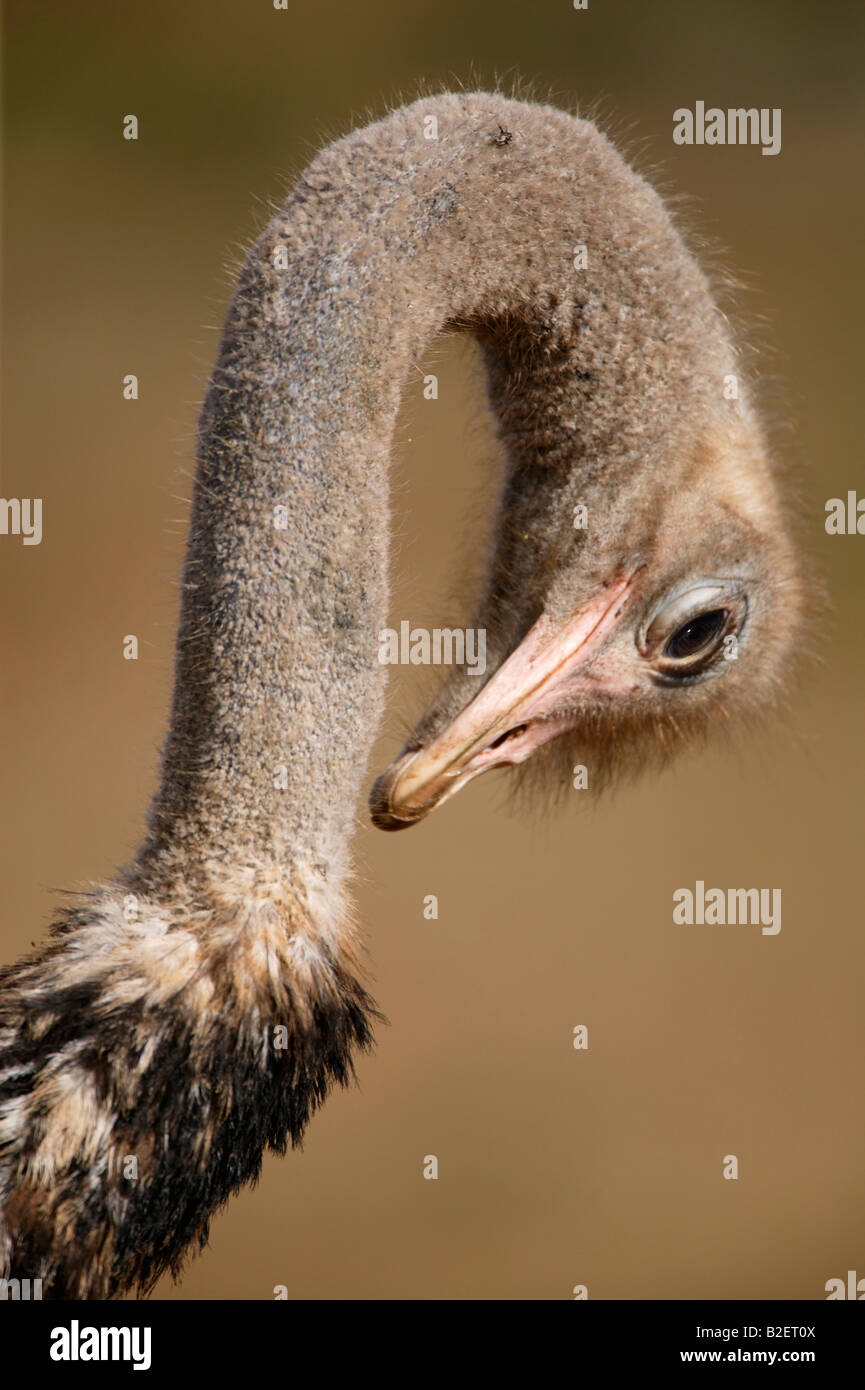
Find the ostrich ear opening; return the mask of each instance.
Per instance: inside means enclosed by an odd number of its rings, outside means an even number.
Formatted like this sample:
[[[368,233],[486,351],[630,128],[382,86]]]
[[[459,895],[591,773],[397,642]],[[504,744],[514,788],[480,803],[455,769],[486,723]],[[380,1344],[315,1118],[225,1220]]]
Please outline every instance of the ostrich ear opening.
[[[559,713],[567,697],[569,704],[582,694],[589,696],[597,687],[585,680],[584,669],[618,628],[637,570],[617,579],[564,622],[557,623],[545,612],[481,690],[439,733],[419,748],[406,750],[377,780],[370,795],[371,820],[379,829],[398,830],[416,823],[477,776],[491,769],[523,762],[539,748],[572,726],[575,715]]]

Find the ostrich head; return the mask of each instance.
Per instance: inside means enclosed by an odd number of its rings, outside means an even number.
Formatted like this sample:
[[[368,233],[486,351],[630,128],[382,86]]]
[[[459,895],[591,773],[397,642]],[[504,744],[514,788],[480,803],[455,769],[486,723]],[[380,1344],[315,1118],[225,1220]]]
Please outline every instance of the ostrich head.
[[[783,506],[770,472],[763,433],[746,407],[725,419],[713,408],[701,419],[670,430],[664,457],[646,459],[643,469],[605,488],[601,479],[581,517],[572,506],[575,486],[523,473],[513,475],[503,501],[491,582],[477,621],[493,635],[494,664],[482,690],[461,670],[449,681],[394,763],[375,781],[370,800],[373,823],[391,831],[412,825],[485,771],[522,765],[521,774],[548,786],[568,787],[574,765],[584,765],[593,791],[652,761],[662,761],[695,737],[773,707],[785,686],[802,621],[803,595],[798,562]],[[518,562],[521,542],[530,558]]]

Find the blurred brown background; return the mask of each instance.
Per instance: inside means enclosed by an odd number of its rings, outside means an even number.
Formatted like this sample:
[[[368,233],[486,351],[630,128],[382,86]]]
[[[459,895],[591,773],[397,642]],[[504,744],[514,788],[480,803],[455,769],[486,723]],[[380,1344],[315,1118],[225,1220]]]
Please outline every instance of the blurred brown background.
[[[691,215],[749,287],[742,304],[768,352],[769,402],[834,603],[821,664],[794,696],[788,721],[730,751],[701,755],[592,809],[576,798],[544,821],[508,812],[503,780],[483,779],[409,836],[375,833],[359,807],[359,897],[380,1005],[389,1018],[354,1090],[333,1096],[311,1127],[303,1154],[266,1162],[262,1181],[214,1220],[211,1247],[162,1298],[269,1298],[278,1283],[294,1298],[567,1298],[580,1282],[593,1298],[823,1298],[826,1279],[865,1269],[861,884],[863,538],[824,535],[824,501],[865,485],[861,460],[862,10],[817,3],[638,3],[490,0],[273,6],[213,0],[5,4],[4,495],[44,498],[43,545],[3,537],[5,850],[0,945],[9,960],[43,932],[59,890],[100,878],[135,849],[166,721],[194,423],[230,286],[225,270],[320,142],[427,84],[487,85],[508,72],[530,78],[564,104],[593,102],[673,190],[695,196]],[[398,533],[392,618],[433,626],[452,616],[486,506],[488,435],[473,358],[463,345],[438,347],[439,402],[407,399],[394,472]],[[672,926],[671,892],[702,877],[707,884],[782,887],[783,931]],[[671,139],[673,109],[706,104],[783,108],[783,152],[773,159],[752,148],[676,148]],[[385,766],[423,704],[427,680],[398,672],[371,771]],[[140,375],[141,400],[121,401],[124,373]],[[123,634],[139,634],[141,660],[121,660]],[[139,115],[140,141],[121,140],[121,118]],[[739,1155],[740,1181],[722,1181],[722,1157]],[[590,1026],[590,1051],[572,1050],[576,1023]],[[423,1155],[439,1156],[439,1181],[422,1180]],[[439,921],[423,920],[423,896],[439,895]]]

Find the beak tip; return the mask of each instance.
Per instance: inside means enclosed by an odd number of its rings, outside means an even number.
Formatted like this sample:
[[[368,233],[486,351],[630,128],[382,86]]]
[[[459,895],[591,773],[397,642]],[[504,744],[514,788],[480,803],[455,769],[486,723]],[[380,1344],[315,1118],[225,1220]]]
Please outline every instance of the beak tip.
[[[380,830],[395,831],[406,829],[417,823],[418,817],[399,817],[392,811],[389,789],[391,779],[386,772],[378,778],[371,789],[369,800],[370,817],[373,825]]]

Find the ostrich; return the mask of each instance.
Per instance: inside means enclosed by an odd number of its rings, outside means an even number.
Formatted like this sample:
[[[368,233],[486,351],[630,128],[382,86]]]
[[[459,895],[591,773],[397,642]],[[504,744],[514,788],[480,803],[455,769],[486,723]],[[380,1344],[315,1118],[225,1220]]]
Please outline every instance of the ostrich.
[[[355,1053],[370,1046],[376,1010],[366,989],[348,890],[348,841],[383,700],[384,669],[375,660],[387,600],[387,464],[401,394],[414,364],[442,329],[462,329],[480,345],[506,463],[475,623],[486,631],[489,676],[481,688],[458,668],[370,797],[373,823],[390,831],[414,824],[482,771],[533,759],[552,781],[576,753],[591,766],[594,786],[672,751],[710,727],[771,706],[785,681],[803,613],[802,583],[763,433],[744,385],[728,400],[739,360],[708,284],[659,197],[592,124],[550,107],[477,92],[425,97],[323,149],[256,242],[239,277],[202,413],[176,657],[176,682],[159,786],[135,860],[59,916],[46,943],[0,975],[0,1273],[43,1280],[47,1297],[102,1298],[144,1291],[207,1240],[210,1216],[259,1173],[264,1151],[295,1145],[332,1084],[350,1081]],[[139,1180],[123,1181],[113,1170],[117,1155],[135,1155]]]

